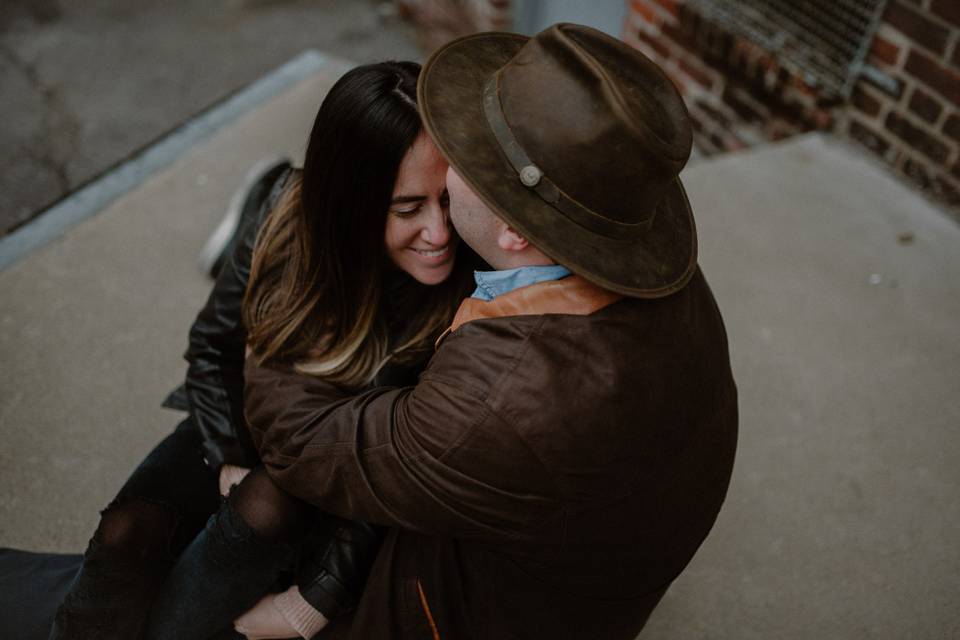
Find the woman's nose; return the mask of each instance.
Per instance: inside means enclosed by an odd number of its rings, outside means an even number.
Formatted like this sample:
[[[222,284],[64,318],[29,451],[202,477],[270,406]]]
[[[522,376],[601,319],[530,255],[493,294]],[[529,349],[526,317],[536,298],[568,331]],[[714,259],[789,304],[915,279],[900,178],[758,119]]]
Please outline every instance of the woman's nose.
[[[429,217],[421,233],[424,240],[435,246],[441,247],[446,245],[449,241],[450,237],[450,225],[449,216],[446,210],[442,207],[438,205],[433,205],[429,213]]]

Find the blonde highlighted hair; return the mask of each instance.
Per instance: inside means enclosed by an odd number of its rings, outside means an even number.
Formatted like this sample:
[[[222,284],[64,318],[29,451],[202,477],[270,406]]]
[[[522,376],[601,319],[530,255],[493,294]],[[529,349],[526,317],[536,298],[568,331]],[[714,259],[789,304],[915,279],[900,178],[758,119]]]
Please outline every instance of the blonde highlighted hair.
[[[445,329],[469,285],[470,263],[458,256],[453,275],[437,286],[421,285],[389,264],[384,247],[384,227],[394,184],[401,160],[422,129],[414,98],[419,64],[403,62],[388,62],[354,68],[336,83],[323,102],[315,120],[302,171],[293,173],[257,237],[243,311],[250,356],[260,363],[283,363],[351,389],[368,386],[387,362],[405,364],[421,359],[432,350],[434,339]]]

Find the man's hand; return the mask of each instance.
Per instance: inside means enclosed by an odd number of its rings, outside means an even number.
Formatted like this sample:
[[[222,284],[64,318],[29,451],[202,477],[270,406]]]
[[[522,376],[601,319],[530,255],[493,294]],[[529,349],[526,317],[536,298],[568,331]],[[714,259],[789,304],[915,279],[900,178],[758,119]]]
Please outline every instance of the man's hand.
[[[222,496],[226,497],[229,493],[232,486],[240,483],[245,476],[251,471],[251,469],[243,467],[228,464],[224,464],[221,468],[219,475],[219,491]]]
[[[254,607],[235,620],[234,629],[251,640],[276,640],[290,638],[311,638],[327,624],[328,620],[318,611],[314,609],[301,597],[298,586],[293,586],[285,592],[277,594],[270,594],[261,599]]]

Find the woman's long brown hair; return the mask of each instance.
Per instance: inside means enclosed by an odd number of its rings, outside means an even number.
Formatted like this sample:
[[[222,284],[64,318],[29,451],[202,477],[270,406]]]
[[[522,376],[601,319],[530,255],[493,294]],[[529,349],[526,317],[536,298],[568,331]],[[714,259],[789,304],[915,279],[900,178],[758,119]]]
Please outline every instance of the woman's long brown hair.
[[[419,65],[411,62],[387,62],[357,67],[342,77],[331,89],[318,111],[312,130],[302,171],[292,176],[258,236],[242,312],[251,356],[259,363],[274,362],[293,365],[302,372],[320,376],[346,388],[359,388],[370,384],[387,360],[402,363],[422,357],[449,322],[468,286],[469,262],[458,256],[453,274],[444,283],[428,288],[390,266],[384,247],[384,229],[399,165],[422,128],[415,101]],[[390,292],[384,292],[390,278]]]

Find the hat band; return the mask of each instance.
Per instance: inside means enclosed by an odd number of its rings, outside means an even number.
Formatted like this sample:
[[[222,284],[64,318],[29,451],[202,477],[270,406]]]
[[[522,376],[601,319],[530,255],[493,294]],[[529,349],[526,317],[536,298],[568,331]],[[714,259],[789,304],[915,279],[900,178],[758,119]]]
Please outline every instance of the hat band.
[[[499,98],[499,74],[494,74],[485,84],[483,96],[483,110],[491,130],[500,148],[516,172],[522,184],[533,191],[546,203],[579,225],[604,237],[615,239],[634,239],[650,227],[654,216],[650,215],[643,221],[636,223],[624,223],[608,218],[588,209],[565,194],[531,159],[517,140],[505,118]]]

